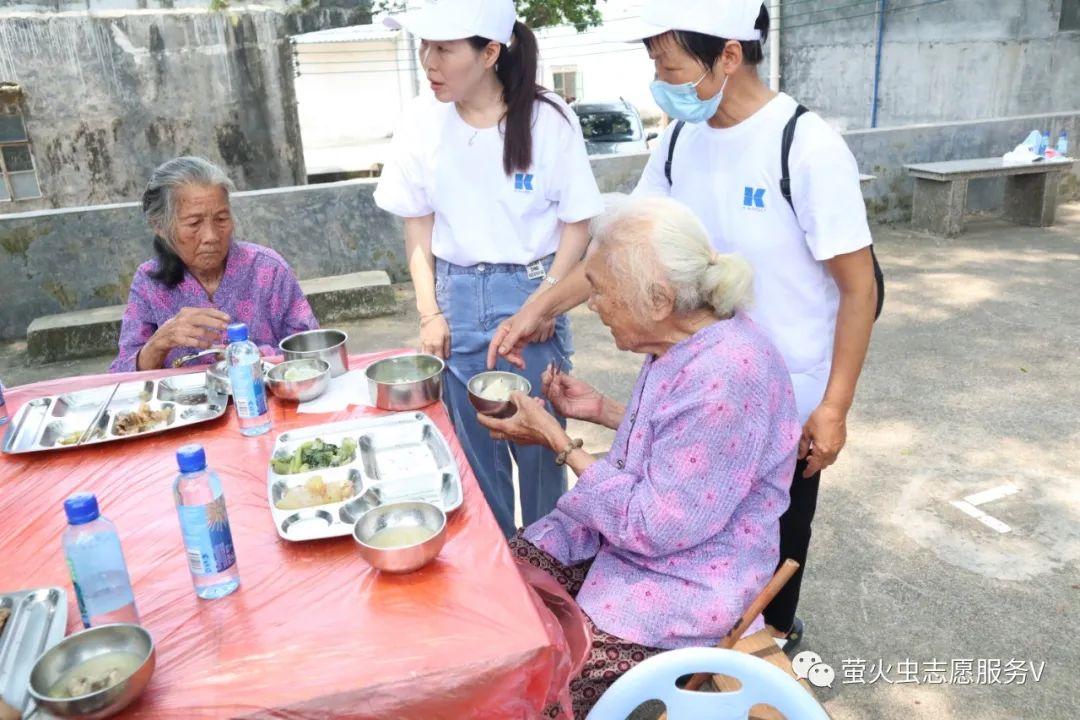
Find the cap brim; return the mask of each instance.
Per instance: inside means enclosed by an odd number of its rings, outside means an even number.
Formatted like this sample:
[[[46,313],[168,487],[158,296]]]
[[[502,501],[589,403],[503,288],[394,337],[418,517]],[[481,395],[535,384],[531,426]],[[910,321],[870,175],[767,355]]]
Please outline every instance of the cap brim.
[[[432,41],[449,41],[465,39],[474,35],[463,24],[456,22],[457,18],[450,17],[444,12],[439,12],[439,6],[433,5],[417,10],[388,17],[383,20],[383,24],[392,29],[403,29],[420,39]]]
[[[640,18],[635,18],[615,22],[606,34],[611,42],[637,43],[649,38],[662,35],[672,30],[672,28],[652,23]]]

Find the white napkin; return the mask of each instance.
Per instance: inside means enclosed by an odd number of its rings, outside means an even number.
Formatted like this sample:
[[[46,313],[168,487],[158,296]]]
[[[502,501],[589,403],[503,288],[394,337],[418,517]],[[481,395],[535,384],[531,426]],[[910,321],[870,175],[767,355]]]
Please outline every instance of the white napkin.
[[[326,391],[318,398],[298,405],[297,412],[307,414],[320,414],[344,411],[353,405],[372,407],[369,385],[365,372],[370,363],[359,369],[352,370],[332,379]],[[414,352],[401,352],[386,357],[396,357],[415,354]]]
[[[1008,164],[1027,164],[1045,159],[1044,157],[1034,152],[1024,144],[1017,146],[1014,150],[1007,153],[1003,156],[1003,161]]]
[[[298,404],[297,413],[316,414],[330,413],[344,411],[351,405],[371,406],[367,379],[363,369],[350,371],[337,377],[332,378],[326,391],[316,399]]]

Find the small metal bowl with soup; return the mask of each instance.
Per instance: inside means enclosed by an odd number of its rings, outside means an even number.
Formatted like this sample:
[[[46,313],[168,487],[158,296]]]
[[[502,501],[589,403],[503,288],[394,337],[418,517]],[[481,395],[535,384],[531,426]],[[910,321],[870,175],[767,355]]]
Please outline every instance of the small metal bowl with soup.
[[[361,556],[373,567],[381,571],[391,573],[407,573],[420,569],[436,558],[446,542],[446,514],[437,506],[429,502],[413,501],[386,504],[373,508],[359,517],[354,526],[353,535],[359,547]]]
[[[372,364],[364,371],[369,385],[372,404],[381,409],[395,411],[415,410],[437,402],[441,398],[442,384],[442,374],[445,368],[444,360],[424,353],[383,359]]]
[[[321,396],[329,386],[331,375],[330,366],[326,361],[315,358],[310,358],[284,362],[272,368],[266,376],[267,385],[273,394],[282,399],[303,402],[307,402]]]
[[[37,707],[55,717],[97,720],[117,714],[133,702],[148,685],[155,668],[156,654],[154,640],[144,628],[131,624],[114,624],[94,627],[71,635],[43,654],[36,662],[30,674],[29,691]]]

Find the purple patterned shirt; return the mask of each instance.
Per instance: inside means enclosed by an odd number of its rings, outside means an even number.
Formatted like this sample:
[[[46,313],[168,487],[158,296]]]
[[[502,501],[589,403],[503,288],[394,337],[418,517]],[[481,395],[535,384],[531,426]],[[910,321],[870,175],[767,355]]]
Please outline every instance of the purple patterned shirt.
[[[221,282],[212,300],[191,273],[186,271],[180,284],[171,289],[149,277],[159,267],[156,259],[140,266],[133,279],[128,304],[123,317],[119,343],[119,354],[110,367],[109,372],[135,372],[138,353],[158,328],[186,307],[215,308],[228,314],[234,322],[245,322],[249,328],[249,339],[259,346],[264,355],[278,355],[277,343],[292,333],[318,328],[318,323],[290,267],[277,252],[259,245],[233,240]],[[166,359],[166,368],[177,358],[199,351],[189,347],[171,349]]]
[[[609,455],[586,469],[575,487],[559,499],[555,510],[526,529],[525,538],[566,565],[595,558],[576,601],[600,629],[637,644],[668,649],[718,644],[773,575],[778,562],[779,518],[787,507],[801,429],[786,365],[765,334],[741,312],[732,319],[713,323],[659,357],[646,360]],[[763,629],[763,619],[756,618],[748,633]]]

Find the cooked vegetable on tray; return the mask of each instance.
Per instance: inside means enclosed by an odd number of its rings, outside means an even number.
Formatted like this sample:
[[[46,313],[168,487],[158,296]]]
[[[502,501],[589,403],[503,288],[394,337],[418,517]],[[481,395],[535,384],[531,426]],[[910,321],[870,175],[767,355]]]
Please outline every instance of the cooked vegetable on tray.
[[[126,436],[146,432],[169,419],[170,414],[168,409],[153,411],[147,403],[143,401],[137,411],[125,413],[118,413],[114,431],[117,436]]]
[[[294,453],[283,454],[272,459],[271,464],[273,471],[279,475],[288,475],[328,468],[339,467],[353,461],[356,457],[357,443],[353,438],[345,438],[340,446],[317,439],[303,443]]]
[[[312,476],[302,486],[289,488],[275,504],[278,510],[295,510],[346,501],[354,495],[354,484],[348,480],[337,482],[326,482],[319,476]]]

